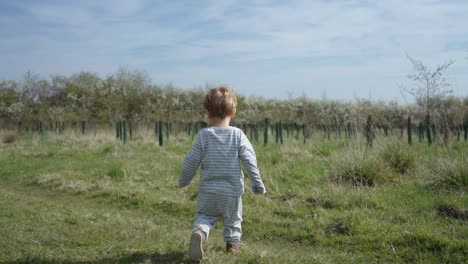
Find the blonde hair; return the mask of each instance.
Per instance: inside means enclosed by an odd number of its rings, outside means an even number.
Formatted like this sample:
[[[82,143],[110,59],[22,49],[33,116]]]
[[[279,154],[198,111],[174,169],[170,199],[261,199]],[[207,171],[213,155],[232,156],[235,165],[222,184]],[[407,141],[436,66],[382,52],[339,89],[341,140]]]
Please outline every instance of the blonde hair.
[[[211,117],[215,117],[223,119],[235,113],[237,104],[237,98],[232,90],[225,86],[219,86],[210,90],[205,97],[203,104],[204,108],[210,113]]]

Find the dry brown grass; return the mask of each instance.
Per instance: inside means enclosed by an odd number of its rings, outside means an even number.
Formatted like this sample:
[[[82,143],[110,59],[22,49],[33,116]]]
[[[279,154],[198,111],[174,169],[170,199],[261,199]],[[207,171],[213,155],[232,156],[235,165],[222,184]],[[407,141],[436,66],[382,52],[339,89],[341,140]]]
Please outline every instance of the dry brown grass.
[[[2,143],[6,144],[10,144],[16,142],[19,137],[19,134],[16,132],[7,132],[1,135],[1,139]]]

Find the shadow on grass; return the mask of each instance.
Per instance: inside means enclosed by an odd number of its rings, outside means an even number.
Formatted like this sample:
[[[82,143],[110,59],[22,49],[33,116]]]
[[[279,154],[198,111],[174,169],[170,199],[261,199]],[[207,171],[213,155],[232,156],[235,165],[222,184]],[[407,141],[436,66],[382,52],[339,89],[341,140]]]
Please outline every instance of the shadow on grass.
[[[99,259],[99,258],[92,260],[75,260],[57,259],[31,258],[27,258],[13,261],[7,263],[20,264],[28,264],[32,263],[43,264],[61,263],[66,264],[81,264],[104,263],[159,263],[163,264],[182,263],[191,263],[188,259],[185,252],[169,252],[165,254],[160,254],[156,253],[152,254],[144,252],[137,252],[129,255],[113,258],[112,257]]]

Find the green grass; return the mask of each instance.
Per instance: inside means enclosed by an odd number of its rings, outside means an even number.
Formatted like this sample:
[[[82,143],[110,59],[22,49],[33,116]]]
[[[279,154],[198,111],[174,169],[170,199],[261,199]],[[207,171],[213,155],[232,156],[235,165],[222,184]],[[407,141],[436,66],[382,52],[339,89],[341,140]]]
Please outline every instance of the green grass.
[[[246,180],[247,191],[243,197],[244,209],[242,252],[235,257],[224,252],[221,223],[211,232],[205,263],[463,263],[467,258],[468,226],[466,220],[453,218],[438,214],[438,206],[445,205],[462,210],[468,209],[467,189],[445,184],[447,179],[462,179],[462,187],[466,170],[463,162],[468,155],[468,143],[455,141],[450,149],[436,143],[431,149],[424,144],[396,145],[397,138],[374,142],[374,149],[367,149],[362,141],[324,140],[317,137],[306,143],[285,138],[285,144],[255,145],[261,173],[269,192],[264,196],[254,196],[249,190],[250,182]],[[142,133],[125,145],[116,140],[111,132],[83,135],[68,132],[62,135],[50,134],[43,136],[27,134],[8,144],[0,144],[0,263],[188,263],[187,249],[195,211],[198,179],[190,186],[182,189],[176,187],[184,156],[191,146],[191,138],[182,135],[171,138],[167,145],[159,147],[153,136]],[[373,184],[351,184],[330,179],[330,175],[344,173],[348,167],[356,168],[362,165],[374,180]],[[442,160],[446,166],[437,165]]]

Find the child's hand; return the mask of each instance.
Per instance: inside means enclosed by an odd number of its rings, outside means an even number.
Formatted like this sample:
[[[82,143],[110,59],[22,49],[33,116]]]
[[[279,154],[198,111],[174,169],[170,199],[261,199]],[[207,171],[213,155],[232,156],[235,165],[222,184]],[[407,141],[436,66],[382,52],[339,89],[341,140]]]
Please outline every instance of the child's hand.
[[[267,192],[265,188],[259,187],[252,187],[252,192],[255,194],[265,194]]]

